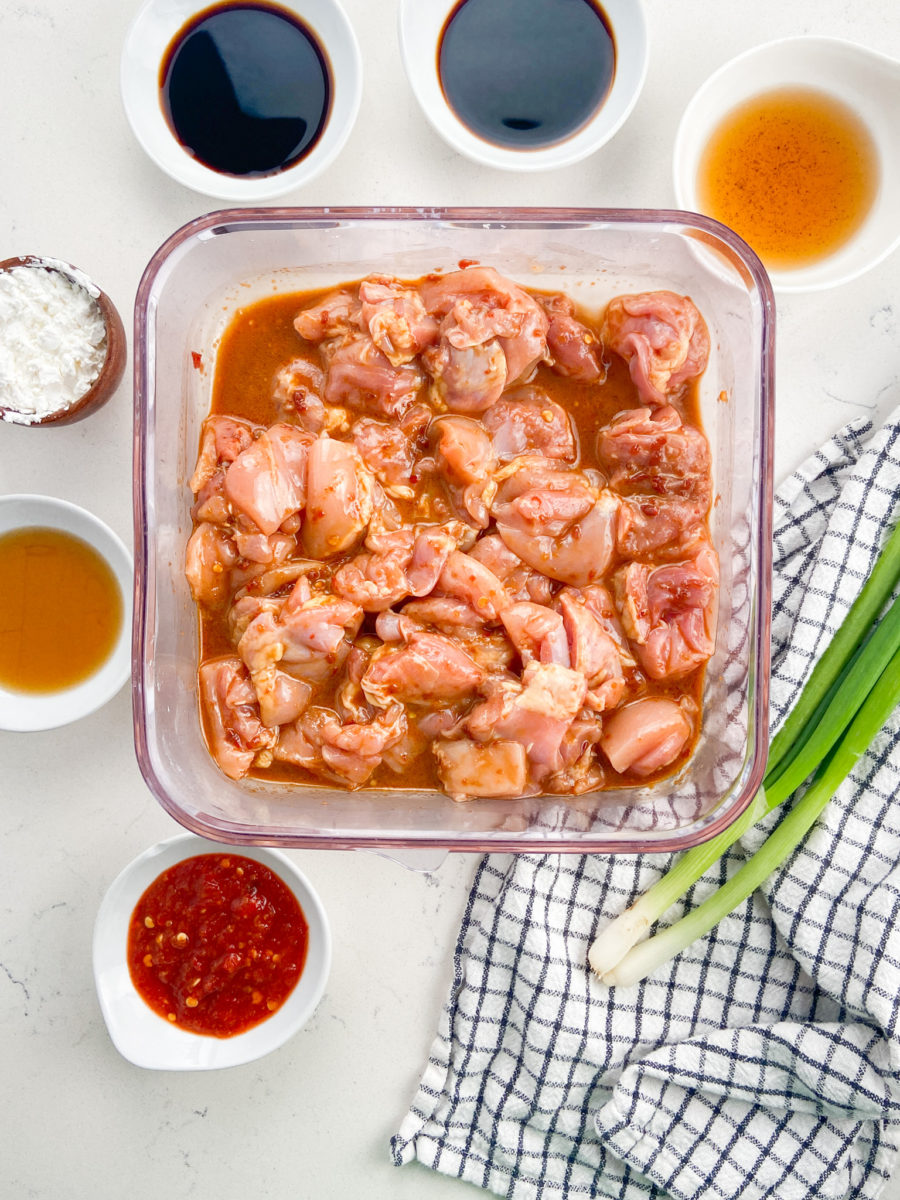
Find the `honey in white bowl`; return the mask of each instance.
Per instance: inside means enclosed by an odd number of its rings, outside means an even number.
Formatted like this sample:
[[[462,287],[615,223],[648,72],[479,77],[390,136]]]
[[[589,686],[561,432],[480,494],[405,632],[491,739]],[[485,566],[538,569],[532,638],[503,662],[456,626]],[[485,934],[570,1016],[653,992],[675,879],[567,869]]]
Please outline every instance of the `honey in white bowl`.
[[[110,658],[119,636],[124,614],[122,594],[113,571],[101,555],[80,538],[56,528],[24,527],[0,535],[0,687],[23,693],[47,694],[75,686],[91,676]]]
[[[701,210],[739,233],[772,270],[791,270],[812,265],[844,247],[862,226],[875,203],[880,180],[878,152],[866,126],[847,105],[823,91],[807,87],[782,87],[754,95],[727,114],[712,134],[699,163],[698,197]]]

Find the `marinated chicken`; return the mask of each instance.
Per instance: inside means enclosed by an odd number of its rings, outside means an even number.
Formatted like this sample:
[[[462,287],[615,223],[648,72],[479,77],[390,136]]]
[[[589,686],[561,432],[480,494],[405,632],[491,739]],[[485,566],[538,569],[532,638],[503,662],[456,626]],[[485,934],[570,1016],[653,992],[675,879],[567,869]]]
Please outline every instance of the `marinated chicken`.
[[[329,292],[271,298],[237,315],[218,352],[212,411],[204,424],[192,487],[194,528],[186,551],[186,576],[201,617],[200,706],[209,750],[224,773],[345,786],[440,788],[455,800],[582,792],[653,782],[684,765],[699,734],[703,670],[715,650],[718,564],[707,526],[713,495],[709,447],[697,417],[696,382],[706,367],[710,335],[691,299],[663,291],[614,298],[598,322],[585,317],[567,296],[532,292],[489,267],[477,265],[412,282],[378,274]]]

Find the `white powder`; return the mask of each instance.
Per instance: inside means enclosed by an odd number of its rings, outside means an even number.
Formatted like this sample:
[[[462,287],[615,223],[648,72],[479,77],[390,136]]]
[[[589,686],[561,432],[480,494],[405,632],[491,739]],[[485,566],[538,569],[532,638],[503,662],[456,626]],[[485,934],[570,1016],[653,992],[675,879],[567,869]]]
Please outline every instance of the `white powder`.
[[[105,360],[107,344],[105,322],[96,298],[98,290],[77,272],[76,281],[56,268],[55,260],[38,259],[35,266],[19,266],[0,272],[0,409],[5,420],[26,425],[69,408],[86,393],[99,374]]]

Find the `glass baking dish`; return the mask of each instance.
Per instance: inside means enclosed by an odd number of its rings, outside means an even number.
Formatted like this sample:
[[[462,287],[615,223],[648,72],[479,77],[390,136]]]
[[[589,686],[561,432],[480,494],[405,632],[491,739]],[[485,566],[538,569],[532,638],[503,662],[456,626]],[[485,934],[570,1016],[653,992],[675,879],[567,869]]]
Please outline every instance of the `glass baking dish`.
[[[766,274],[753,252],[728,229],[703,216],[663,210],[481,209],[270,209],[217,211],[183,226],[153,255],[138,289],[135,318],[134,512],[135,528],[134,728],[137,757],[145,780],[165,809],[192,832],[224,842],[331,848],[443,848],[466,851],[566,851],[620,853],[684,848],[713,836],[739,815],[760,783],[767,753],[769,659],[774,302]],[[191,530],[189,479],[210,398],[218,340],[236,309],[266,295],[328,286],[379,271],[407,278],[456,269],[463,259],[480,261],[532,288],[564,291],[589,310],[600,312],[615,294],[663,287],[691,296],[709,325],[713,352],[701,383],[701,412],[712,450],[716,495],[711,525],[721,565],[718,644],[706,674],[703,727],[695,755],[677,775],[651,787],[592,793],[573,798],[545,797],[456,803],[440,793],[399,789],[355,791],[226,778],[215,766],[201,735],[197,696],[198,634],[196,614],[183,573],[184,549]]]

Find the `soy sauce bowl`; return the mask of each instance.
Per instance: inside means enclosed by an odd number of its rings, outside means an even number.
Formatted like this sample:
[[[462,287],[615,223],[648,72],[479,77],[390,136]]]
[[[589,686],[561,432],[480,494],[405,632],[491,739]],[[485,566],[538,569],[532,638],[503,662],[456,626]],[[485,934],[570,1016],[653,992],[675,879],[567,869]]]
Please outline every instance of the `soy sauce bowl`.
[[[149,848],[124,868],[108,889],[98,911],[93,935],[93,971],[99,1003],[111,1040],[121,1055],[132,1064],[147,1069],[181,1071],[218,1069],[248,1063],[273,1052],[295,1035],[313,1014],[324,993],[331,962],[331,935],[324,908],[308,880],[287,856],[279,851],[253,846],[230,847],[190,834],[181,834]],[[127,963],[128,928],[135,908],[143,893],[163,871],[199,854],[236,854],[261,862],[280,878],[297,900],[308,923],[308,947],[303,970],[293,990],[275,1012],[247,1031],[223,1038],[193,1033],[165,1020],[151,1009],[134,987]]]
[[[125,113],[136,139],[156,165],[177,182],[199,193],[240,204],[255,203],[283,195],[305,185],[329,167],[345,145],[355,122],[362,96],[362,61],[355,34],[338,0],[276,0],[261,6],[297,18],[314,38],[329,69],[331,85],[330,107],[321,133],[302,158],[287,167],[263,174],[230,174],[205,166],[176,136],[163,111],[160,86],[161,67],[172,42],[193,18],[225,5],[198,4],[198,0],[147,0],[126,35],[121,58],[120,87]]]
[[[461,0],[401,0],[399,11],[399,38],[401,54],[408,81],[426,119],[440,136],[459,153],[481,165],[513,171],[532,172],[557,169],[573,165],[599,150],[622,127],[638,100],[646,75],[648,55],[647,27],[641,0],[602,0],[601,9],[615,46],[615,67],[610,89],[597,110],[574,133],[548,145],[522,148],[499,145],[479,136],[463,122],[449,103],[439,73],[439,49],[443,30]]]

